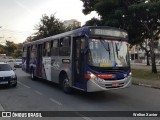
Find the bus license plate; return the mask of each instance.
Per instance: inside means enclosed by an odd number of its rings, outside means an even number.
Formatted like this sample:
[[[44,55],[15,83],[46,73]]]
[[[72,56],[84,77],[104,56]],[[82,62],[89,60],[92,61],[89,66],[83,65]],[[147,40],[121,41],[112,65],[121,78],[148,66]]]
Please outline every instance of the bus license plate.
[[[118,87],[119,85],[119,83],[112,83],[112,87]]]

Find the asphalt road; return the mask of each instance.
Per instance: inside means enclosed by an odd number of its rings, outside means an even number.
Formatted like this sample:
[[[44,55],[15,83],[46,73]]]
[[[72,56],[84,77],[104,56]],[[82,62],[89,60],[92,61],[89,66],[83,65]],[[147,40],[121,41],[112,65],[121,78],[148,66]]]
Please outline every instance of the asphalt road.
[[[54,84],[40,80],[41,81],[33,81],[30,79],[30,75],[24,72],[19,68],[16,71],[18,78],[18,86],[15,88],[0,87],[0,111],[160,111],[160,90],[156,89],[139,86],[135,86],[133,85],[129,88],[110,91],[101,92],[93,93],[85,93],[80,91],[74,90],[72,94],[66,94],[55,84]],[[101,118],[91,116],[87,117],[82,115],[79,117],[58,117],[54,117],[54,119],[58,119],[65,120],[65,119],[72,120],[76,119],[77,120],[97,120],[101,119],[104,120],[108,119],[117,120],[121,119],[126,120],[152,120],[158,120],[159,118],[147,118],[139,117],[141,118],[134,117],[130,118],[124,117],[126,118],[112,117],[99,117]],[[11,118],[11,120],[28,120],[28,118]],[[37,120],[53,120],[53,118],[37,118]],[[35,120],[35,118],[30,118],[31,119]],[[0,118],[0,120],[5,120],[1,118]]]

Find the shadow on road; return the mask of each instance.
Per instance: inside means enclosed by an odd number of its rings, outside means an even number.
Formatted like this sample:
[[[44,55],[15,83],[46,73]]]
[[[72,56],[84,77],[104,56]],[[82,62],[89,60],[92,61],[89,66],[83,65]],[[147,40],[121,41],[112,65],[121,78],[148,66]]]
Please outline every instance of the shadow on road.
[[[64,93],[60,87],[60,85],[52,82],[47,81],[42,79],[39,79],[32,82],[38,82],[38,83],[46,86],[49,87],[55,91],[56,88],[57,92],[61,92],[60,96],[61,95],[64,94],[64,96],[69,97],[77,97],[77,98],[91,101],[100,102],[113,101],[118,99],[122,99],[126,97],[127,96],[124,96],[121,94],[114,92],[117,90],[109,91],[94,92],[88,93],[90,92],[79,91],[81,90],[72,89],[72,93],[68,94]],[[30,78],[31,80],[30,76],[27,76],[29,80]]]

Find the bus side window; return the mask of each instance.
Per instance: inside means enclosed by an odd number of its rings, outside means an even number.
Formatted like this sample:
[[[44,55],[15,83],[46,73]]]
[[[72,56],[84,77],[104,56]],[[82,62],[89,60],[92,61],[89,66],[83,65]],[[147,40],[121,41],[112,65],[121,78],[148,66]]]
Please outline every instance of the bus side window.
[[[50,48],[51,44],[50,42],[47,42],[46,47],[46,56],[50,57],[51,55],[51,46]]]
[[[60,41],[60,56],[70,56],[70,52],[71,48],[70,50],[71,46],[71,38],[69,37],[63,37],[65,38],[61,38]]]
[[[46,48],[45,50],[46,43],[43,43],[43,56],[46,56]]]
[[[30,63],[34,63],[35,58],[36,60],[36,54],[37,56],[36,51],[36,45],[32,45],[31,47],[30,56]]]
[[[43,56],[51,57],[49,56],[51,56],[51,52],[50,54],[51,50],[51,49],[50,45],[51,46],[50,42],[45,42],[43,45]]]
[[[52,55],[54,56],[58,56],[59,54],[58,39],[54,40],[53,41],[51,47],[52,45]]]

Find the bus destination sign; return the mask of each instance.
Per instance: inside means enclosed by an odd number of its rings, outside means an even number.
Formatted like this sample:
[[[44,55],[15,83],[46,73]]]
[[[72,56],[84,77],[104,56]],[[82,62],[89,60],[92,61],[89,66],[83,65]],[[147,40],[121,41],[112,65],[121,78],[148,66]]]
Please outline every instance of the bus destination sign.
[[[112,29],[105,29],[95,28],[91,28],[89,32],[90,32],[90,35],[98,35],[111,36],[116,37],[127,38],[127,34],[128,35],[126,32],[118,30]]]

